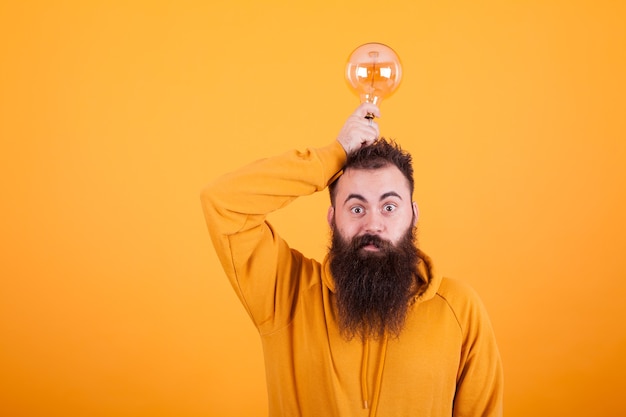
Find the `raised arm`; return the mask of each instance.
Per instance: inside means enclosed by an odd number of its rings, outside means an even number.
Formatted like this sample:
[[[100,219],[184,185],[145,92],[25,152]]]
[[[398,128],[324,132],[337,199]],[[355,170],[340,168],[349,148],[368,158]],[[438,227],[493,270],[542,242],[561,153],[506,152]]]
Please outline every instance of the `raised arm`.
[[[290,249],[266,220],[268,214],[287,205],[297,197],[305,196],[324,189],[335,175],[340,171],[345,161],[346,153],[363,144],[371,143],[379,135],[376,123],[370,124],[362,117],[369,111],[379,111],[373,105],[361,105],[346,121],[336,141],[325,147],[303,151],[291,151],[281,155],[257,161],[211,182],[202,192],[201,200],[210,235],[221,263],[236,292],[257,326],[275,320],[275,311],[285,303],[289,303],[297,287],[297,283],[290,282],[290,272],[297,260]]]

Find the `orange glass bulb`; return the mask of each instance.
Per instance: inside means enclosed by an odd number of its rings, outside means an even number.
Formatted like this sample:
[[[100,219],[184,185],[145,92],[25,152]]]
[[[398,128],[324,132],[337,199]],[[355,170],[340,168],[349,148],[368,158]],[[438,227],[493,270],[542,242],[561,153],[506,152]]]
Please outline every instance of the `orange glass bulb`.
[[[382,99],[389,96],[396,90],[400,83],[402,76],[402,68],[398,55],[389,47],[380,43],[367,43],[356,48],[349,57],[346,67],[346,78],[355,93],[359,95],[361,102],[367,102],[379,105]]]

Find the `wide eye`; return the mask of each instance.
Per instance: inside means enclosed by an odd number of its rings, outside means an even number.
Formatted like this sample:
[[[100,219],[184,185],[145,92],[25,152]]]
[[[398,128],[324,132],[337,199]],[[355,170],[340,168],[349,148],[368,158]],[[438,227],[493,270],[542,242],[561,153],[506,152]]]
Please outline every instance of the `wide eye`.
[[[393,204],[385,204],[383,207],[383,211],[386,212],[393,212],[396,208],[397,207]]]
[[[358,215],[363,214],[364,210],[363,207],[359,206],[355,206],[350,209],[351,213]]]

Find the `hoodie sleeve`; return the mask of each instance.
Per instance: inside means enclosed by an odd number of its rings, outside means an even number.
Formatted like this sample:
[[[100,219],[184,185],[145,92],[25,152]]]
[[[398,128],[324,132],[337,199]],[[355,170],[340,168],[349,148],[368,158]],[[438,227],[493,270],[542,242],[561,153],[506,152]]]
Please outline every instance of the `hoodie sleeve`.
[[[503,416],[503,373],[501,360],[494,332],[486,310],[481,300],[474,290],[467,285],[460,282],[448,280],[448,284],[453,282],[461,291],[456,293],[464,295],[449,299],[453,305],[463,334],[463,340],[457,380],[457,386],[453,410],[453,417],[471,416],[498,417]]]
[[[215,180],[203,189],[201,196],[202,205],[211,238],[222,266],[238,296],[257,327],[262,331],[269,331],[280,319],[277,314],[288,313],[299,285],[291,273],[302,258],[291,250],[266,220],[268,214],[285,206],[298,197],[307,195],[323,190],[341,169],[347,156],[338,141],[328,146],[304,151],[292,151],[279,156],[260,160]]]

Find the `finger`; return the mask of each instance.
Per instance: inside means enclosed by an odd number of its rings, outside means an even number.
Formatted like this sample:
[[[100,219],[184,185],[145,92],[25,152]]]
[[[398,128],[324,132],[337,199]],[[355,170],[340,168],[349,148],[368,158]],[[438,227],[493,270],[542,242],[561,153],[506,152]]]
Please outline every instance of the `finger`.
[[[376,117],[380,117],[380,111],[378,107],[374,104],[372,103],[364,102],[359,106],[355,112],[355,115],[359,115],[358,116],[363,118],[367,116],[368,114],[372,114]]]
[[[363,131],[362,135],[360,137],[360,142],[362,147],[364,146],[368,146],[372,144],[378,139],[378,135],[371,129],[366,130],[368,131]]]
[[[354,127],[354,131],[360,136],[374,137],[378,137],[379,131],[379,125],[373,119],[359,118],[358,123]]]
[[[365,119],[365,121],[367,125],[367,130],[376,138],[378,138],[380,134],[379,126],[377,122],[373,119]]]
[[[376,140],[372,138],[363,138],[361,142],[361,147],[366,147],[372,145]]]

